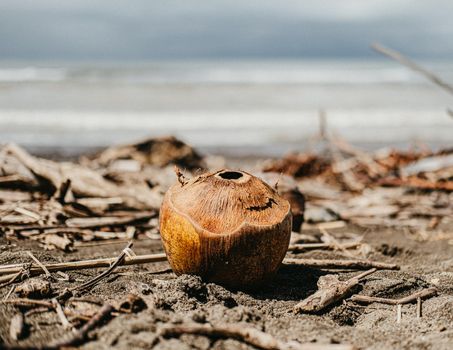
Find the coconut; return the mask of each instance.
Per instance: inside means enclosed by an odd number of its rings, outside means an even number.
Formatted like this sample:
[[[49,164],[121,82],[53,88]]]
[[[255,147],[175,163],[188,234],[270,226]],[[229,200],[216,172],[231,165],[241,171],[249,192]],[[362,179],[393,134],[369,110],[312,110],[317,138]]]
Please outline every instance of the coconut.
[[[245,288],[257,286],[275,274],[285,255],[289,244],[291,229],[291,214],[289,202],[280,196],[274,189],[258,178],[246,172],[223,169],[219,171],[200,175],[187,181],[178,175],[180,181],[166,192],[160,212],[160,227],[164,248],[173,271],[178,274],[193,274],[201,276],[205,280],[233,288]]]

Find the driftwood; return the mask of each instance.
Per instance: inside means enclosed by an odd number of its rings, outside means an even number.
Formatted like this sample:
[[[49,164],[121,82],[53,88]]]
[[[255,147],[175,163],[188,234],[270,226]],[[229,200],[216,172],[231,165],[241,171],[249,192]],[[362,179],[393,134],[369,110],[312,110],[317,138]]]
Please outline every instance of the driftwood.
[[[246,327],[239,325],[233,325],[213,326],[206,324],[202,325],[198,324],[165,326],[158,332],[159,336],[167,338],[174,337],[178,337],[185,334],[200,335],[212,338],[234,339],[264,350],[352,350],[356,348],[352,345],[338,344],[331,344],[301,343],[294,341],[287,342],[281,341],[269,334],[263,332],[251,327]]]
[[[320,276],[318,283],[319,288],[317,292],[295,305],[293,309],[294,313],[317,313],[346,296],[351,292],[353,288],[359,284],[361,278],[363,278],[377,271],[375,267],[358,275],[346,281],[339,281],[337,276],[333,275]]]
[[[290,265],[297,265],[307,267],[321,268],[330,269],[369,269],[374,268],[378,269],[395,270],[399,270],[400,268],[398,265],[394,264],[364,260],[344,260],[322,259],[309,259],[289,258],[285,258],[283,262]]]

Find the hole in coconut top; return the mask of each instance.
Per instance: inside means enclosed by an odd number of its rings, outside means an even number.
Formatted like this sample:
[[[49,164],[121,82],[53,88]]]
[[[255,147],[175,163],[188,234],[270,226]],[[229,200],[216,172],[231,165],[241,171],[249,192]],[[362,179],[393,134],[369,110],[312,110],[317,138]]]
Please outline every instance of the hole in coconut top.
[[[224,171],[217,175],[224,179],[231,180],[235,180],[240,178],[244,175],[242,173],[234,171]]]

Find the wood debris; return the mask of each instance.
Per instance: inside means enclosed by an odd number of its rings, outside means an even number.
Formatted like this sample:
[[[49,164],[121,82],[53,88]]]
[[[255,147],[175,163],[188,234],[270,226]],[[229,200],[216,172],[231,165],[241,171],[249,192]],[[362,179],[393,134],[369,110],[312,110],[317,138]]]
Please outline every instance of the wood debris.
[[[332,275],[320,277],[318,284],[319,290],[295,306],[294,312],[319,313],[350,295],[362,278],[378,269],[399,270],[399,265],[375,256],[380,251],[363,240],[362,233],[346,232],[339,235],[350,224],[369,226],[407,227],[414,231],[413,237],[419,240],[451,240],[451,234],[444,229],[453,221],[453,187],[452,148],[439,151],[417,150],[402,151],[386,150],[367,152],[357,149],[340,138],[330,136],[324,126],[322,139],[327,145],[322,152],[294,153],[263,165],[261,177],[290,202],[293,216],[293,235],[284,264],[326,270],[369,270],[344,282]],[[75,162],[60,162],[34,157],[17,145],[7,145],[0,149],[0,234],[14,244],[24,240],[34,240],[47,249],[58,249],[69,254],[74,250],[88,249],[110,244],[126,244],[132,240],[159,240],[158,213],[164,192],[176,179],[172,169],[176,165],[186,174],[206,167],[206,160],[191,147],[173,137],[146,140],[138,143],[110,148]],[[61,261],[41,258],[30,253],[26,259],[0,265],[0,288],[10,286],[3,303],[15,306],[26,314],[17,313],[10,322],[11,340],[19,340],[27,330],[24,318],[34,313],[51,312],[61,328],[68,328],[68,336],[49,345],[49,349],[79,345],[88,340],[88,332],[113,315],[139,312],[147,307],[147,301],[134,292],[110,305],[101,300],[84,301],[73,296],[72,292],[83,292],[101,283],[110,283],[109,278],[126,274],[116,272],[117,267],[167,261],[164,253],[137,255],[127,246],[119,255],[106,258],[76,260],[69,258]],[[201,335],[211,338],[235,339],[262,349],[353,349],[351,345],[285,342],[257,329],[231,325],[189,324],[165,325],[157,330],[157,340],[186,334]],[[436,290],[429,288],[397,300],[354,295],[351,300],[358,303],[383,302],[397,306],[401,321],[401,304],[417,301],[417,317],[422,317],[422,299],[434,295]],[[76,278],[63,272],[90,268],[107,268],[90,278]],[[58,290],[58,283],[72,284]]]
[[[453,149],[446,149],[435,152],[425,151],[414,151],[380,150],[373,153],[367,153],[357,149],[339,137],[328,137],[324,152],[316,154],[309,153],[291,154],[281,159],[268,162],[262,167],[264,172],[280,172],[295,178],[298,187],[307,198],[307,207],[305,211],[306,222],[312,223],[341,220],[363,226],[377,226],[375,225],[421,228],[428,228],[432,218],[441,218],[444,224],[452,223],[453,203],[452,197],[453,187]],[[440,204],[438,197],[449,198]]]
[[[306,312],[304,313],[317,313],[348,295],[359,283],[361,279],[378,270],[373,268],[358,275],[346,281],[340,281],[336,275],[329,275],[321,276],[318,281],[318,291],[293,307],[293,311],[296,313]]]
[[[101,258],[99,259],[93,259],[59,263],[46,264],[45,267],[50,271],[65,271],[85,269],[89,268],[110,267],[118,258]],[[165,253],[156,253],[158,254],[137,255],[133,257],[126,257],[122,260],[121,265],[131,265],[148,263],[166,261],[166,257]],[[15,274],[22,271],[24,264],[13,264],[11,265],[4,265],[0,266],[0,282],[7,281]],[[30,274],[35,275],[42,273],[41,267],[32,265],[29,270]]]
[[[50,283],[48,280],[41,278],[32,278],[15,287],[15,293],[22,297],[29,298],[44,298],[49,296],[52,292],[52,288]]]
[[[174,176],[167,176],[173,163],[192,171],[205,167],[203,159],[193,148],[173,137],[146,140],[136,144],[110,148],[89,158],[83,158],[78,162],[57,162],[32,156],[22,148],[13,144],[0,147],[0,234],[5,234],[9,239],[26,238],[37,240],[47,249],[59,249],[65,251],[71,251],[77,247],[76,242],[97,241],[105,237],[123,239],[128,226],[134,225],[135,235],[146,233],[155,229],[157,223],[150,220],[156,218],[164,193],[174,180]],[[131,168],[129,162],[135,162],[138,166]],[[129,161],[127,171],[123,168],[125,163]],[[106,234],[98,234],[106,230]]]

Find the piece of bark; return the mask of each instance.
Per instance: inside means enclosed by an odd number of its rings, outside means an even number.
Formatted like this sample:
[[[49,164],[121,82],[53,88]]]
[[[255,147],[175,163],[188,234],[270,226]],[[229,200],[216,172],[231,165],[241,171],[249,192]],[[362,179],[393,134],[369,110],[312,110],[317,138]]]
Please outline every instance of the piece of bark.
[[[71,251],[73,247],[74,243],[72,240],[65,236],[61,236],[57,234],[45,234],[44,237],[43,242],[47,248],[53,249],[56,248],[66,252]]]
[[[294,306],[293,311],[296,313],[316,313],[321,311],[330,305],[342,299],[350,293],[355,286],[359,284],[360,279],[376,271],[377,270],[373,268],[358,275],[346,281],[339,281],[337,276],[333,275],[329,275],[321,276],[318,281],[318,291]]]
[[[27,298],[44,298],[50,295],[52,292],[51,284],[48,280],[40,278],[32,278],[27,280],[20,285],[16,286],[15,291],[19,296]]]

